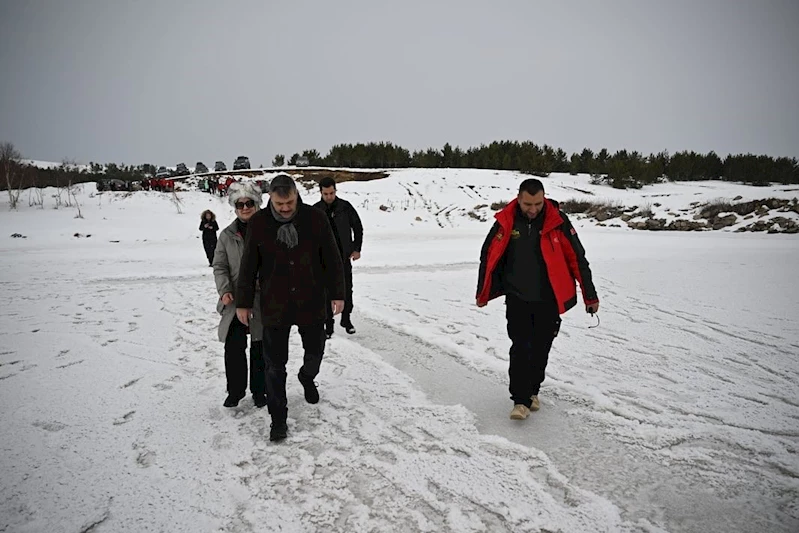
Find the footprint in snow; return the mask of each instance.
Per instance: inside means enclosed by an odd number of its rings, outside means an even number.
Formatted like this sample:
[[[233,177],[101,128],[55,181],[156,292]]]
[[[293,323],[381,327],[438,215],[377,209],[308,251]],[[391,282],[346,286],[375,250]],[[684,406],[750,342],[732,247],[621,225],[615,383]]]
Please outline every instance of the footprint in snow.
[[[117,426],[119,425],[123,425],[131,421],[132,418],[136,411],[134,410],[125,414],[121,417],[114,420],[113,425]]]
[[[56,421],[38,421],[33,423],[33,426],[43,429],[49,432],[58,432],[66,428],[66,425]]]

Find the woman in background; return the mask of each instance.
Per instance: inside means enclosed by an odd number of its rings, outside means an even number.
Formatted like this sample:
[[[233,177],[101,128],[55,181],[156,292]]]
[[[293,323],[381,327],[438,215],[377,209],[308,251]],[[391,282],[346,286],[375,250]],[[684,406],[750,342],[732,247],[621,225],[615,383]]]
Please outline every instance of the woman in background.
[[[205,250],[209,265],[211,267],[217,243],[217,232],[219,228],[214,213],[209,210],[205,210],[201,216],[201,223],[199,229],[202,233],[203,246]]]

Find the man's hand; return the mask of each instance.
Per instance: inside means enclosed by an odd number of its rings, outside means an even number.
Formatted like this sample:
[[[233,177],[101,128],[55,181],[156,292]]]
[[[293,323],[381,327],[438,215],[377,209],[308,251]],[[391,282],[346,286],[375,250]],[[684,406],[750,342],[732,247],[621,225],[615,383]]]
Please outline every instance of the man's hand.
[[[344,306],[344,300],[333,300],[331,303],[332,311],[334,316],[339,314],[342,313]]]
[[[597,302],[586,306],[586,312],[593,314],[597,313],[599,308],[599,302]]]
[[[350,257],[351,260],[356,260],[360,259],[361,255],[361,253],[357,251],[353,251]]]
[[[477,307],[479,307],[481,308],[486,306],[487,304],[487,302],[480,302],[479,298],[478,300],[477,298],[476,303]]]
[[[228,292],[224,294],[223,294],[221,298],[221,300],[224,306],[230,305],[234,300],[232,293]]]
[[[252,314],[252,308],[236,308],[236,315],[238,319],[243,325],[248,326],[249,324],[249,319]]]

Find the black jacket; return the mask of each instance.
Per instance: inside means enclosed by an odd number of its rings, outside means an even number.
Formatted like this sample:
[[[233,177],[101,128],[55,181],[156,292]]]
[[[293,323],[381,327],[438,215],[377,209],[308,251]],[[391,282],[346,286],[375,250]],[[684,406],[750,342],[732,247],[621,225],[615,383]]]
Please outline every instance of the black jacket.
[[[354,250],[360,253],[363,240],[363,227],[360,218],[352,204],[347,201],[340,198],[337,198],[329,207],[322,199],[313,206],[321,210],[326,214],[334,229],[342,256],[344,260],[348,259]]]
[[[200,225],[199,230],[203,232],[202,238],[204,242],[217,242],[217,233],[216,233],[219,229],[216,219],[210,221],[202,220]],[[211,225],[210,229],[205,227],[206,224]]]
[[[291,249],[277,241],[277,232],[281,224],[274,217],[268,204],[249,219],[236,292],[237,308],[250,308],[254,306],[256,278],[260,279],[260,305],[264,326],[310,325],[324,322],[326,315],[326,304],[325,291],[329,292],[332,300],[343,300],[345,296],[345,284],[342,260],[330,225],[322,212],[303,203],[298,199],[298,210],[292,222],[295,226],[298,234],[298,245]]]

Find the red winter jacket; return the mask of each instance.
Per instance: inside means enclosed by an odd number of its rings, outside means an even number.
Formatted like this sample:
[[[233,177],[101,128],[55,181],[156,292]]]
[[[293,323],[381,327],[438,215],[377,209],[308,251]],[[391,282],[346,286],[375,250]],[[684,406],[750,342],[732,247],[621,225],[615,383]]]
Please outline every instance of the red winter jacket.
[[[557,202],[545,198],[544,218],[540,242],[542,256],[545,262],[549,278],[561,315],[577,304],[576,286],[574,282],[579,282],[585,306],[599,302],[593,283],[589,264],[585,257],[585,252],[574,228],[564,213],[560,211]],[[477,303],[485,303],[506,293],[503,287],[504,273],[504,257],[513,227],[518,201],[515,199],[495,215],[496,221],[489,233],[482,248],[477,293]]]

